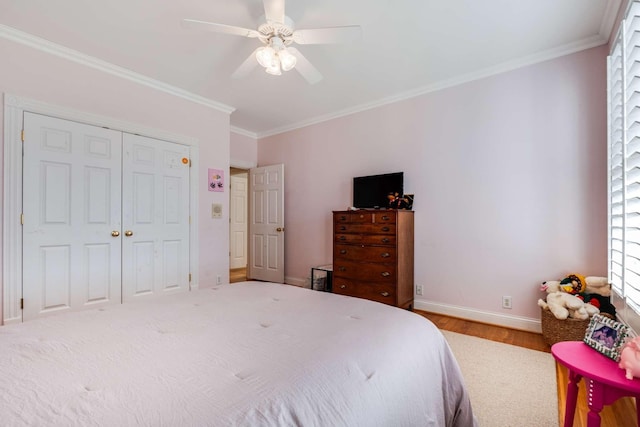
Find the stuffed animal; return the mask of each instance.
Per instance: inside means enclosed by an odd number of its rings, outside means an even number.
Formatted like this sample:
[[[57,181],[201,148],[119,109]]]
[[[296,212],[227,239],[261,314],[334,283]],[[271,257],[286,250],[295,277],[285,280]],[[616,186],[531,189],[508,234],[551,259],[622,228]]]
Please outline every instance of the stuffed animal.
[[[551,311],[557,319],[564,320],[568,318],[572,318],[584,320],[596,314],[600,311],[591,304],[587,304],[575,295],[563,291],[559,281],[547,281],[541,285],[540,290],[547,292],[546,301],[542,299],[538,299],[538,305],[544,309]]]
[[[586,303],[590,304],[599,309],[600,313],[605,314],[614,319],[616,318],[616,311],[615,306],[610,302],[611,286],[606,277],[590,276],[585,277],[577,274],[570,274],[560,281],[549,281],[543,282],[543,286],[550,286],[554,289],[560,288],[561,290],[575,295]]]
[[[622,350],[619,365],[620,368],[625,370],[625,375],[628,380],[632,380],[634,376],[640,378],[640,337],[634,337],[631,341],[627,342]]]
[[[576,294],[584,293],[591,294],[598,294],[604,296],[611,296],[611,286],[606,277],[590,276],[586,277],[578,274],[571,274],[560,280],[560,284],[565,292]]]

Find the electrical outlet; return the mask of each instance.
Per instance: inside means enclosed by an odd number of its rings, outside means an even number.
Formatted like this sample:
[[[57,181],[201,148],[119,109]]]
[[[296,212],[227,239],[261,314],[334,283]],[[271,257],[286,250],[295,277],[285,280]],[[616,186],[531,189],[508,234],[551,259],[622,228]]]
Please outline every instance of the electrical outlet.
[[[217,280],[216,278],[217,284],[221,284],[221,276],[219,275],[217,275]]]
[[[502,299],[502,308],[507,309],[511,309],[512,307],[512,297],[510,296],[503,296]]]
[[[416,295],[423,295],[423,289],[422,285],[416,285]]]

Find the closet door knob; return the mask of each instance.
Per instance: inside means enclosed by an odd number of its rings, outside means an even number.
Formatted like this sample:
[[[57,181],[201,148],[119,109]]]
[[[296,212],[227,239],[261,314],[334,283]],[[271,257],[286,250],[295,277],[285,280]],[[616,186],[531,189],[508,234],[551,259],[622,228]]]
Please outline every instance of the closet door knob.
[[[116,230],[115,230],[111,232],[111,236],[114,237],[118,237],[120,234],[120,232]]]
[[[125,236],[130,237],[134,234],[133,233],[131,230],[128,230],[124,232]]]

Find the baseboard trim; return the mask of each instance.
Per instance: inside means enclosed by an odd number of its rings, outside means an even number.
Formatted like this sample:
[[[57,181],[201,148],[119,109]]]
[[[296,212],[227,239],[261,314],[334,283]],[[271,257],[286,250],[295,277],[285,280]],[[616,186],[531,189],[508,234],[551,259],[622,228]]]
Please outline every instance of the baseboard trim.
[[[285,284],[294,285],[294,286],[303,287],[309,287],[308,284],[308,280],[298,278],[290,277],[285,277]]]
[[[541,326],[539,318],[531,318],[520,316],[507,315],[464,307],[432,302],[424,300],[414,299],[414,308],[420,310],[463,319],[473,321],[537,333],[541,333]],[[285,277],[285,283],[291,285],[302,287],[309,287],[309,279],[304,279],[293,277]]]
[[[450,305],[422,300],[414,300],[414,308],[420,310],[453,317],[490,324],[537,333],[541,333],[540,319],[536,319],[519,316],[512,316],[458,306]]]

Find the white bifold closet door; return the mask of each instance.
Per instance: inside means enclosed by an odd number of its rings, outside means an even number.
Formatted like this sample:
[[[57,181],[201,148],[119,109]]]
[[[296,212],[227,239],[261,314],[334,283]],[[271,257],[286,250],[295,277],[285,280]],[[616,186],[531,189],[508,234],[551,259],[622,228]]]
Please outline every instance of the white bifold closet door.
[[[123,291],[123,302],[129,301],[141,296],[187,290],[189,283],[189,148],[178,144],[125,133],[123,143],[123,183],[122,190],[123,212],[122,261]]]
[[[31,113],[24,113],[23,207],[23,320],[63,311],[78,310],[99,305],[116,304],[140,296],[184,290],[188,289],[189,251],[189,173],[188,166],[189,148],[181,145]]]

